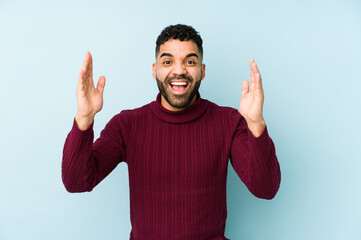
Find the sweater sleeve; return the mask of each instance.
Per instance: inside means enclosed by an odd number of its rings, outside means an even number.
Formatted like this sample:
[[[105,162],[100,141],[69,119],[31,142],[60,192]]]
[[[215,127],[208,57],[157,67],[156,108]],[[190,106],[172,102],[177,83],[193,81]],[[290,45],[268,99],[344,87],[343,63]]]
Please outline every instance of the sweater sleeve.
[[[83,131],[79,129],[74,118],[73,126],[66,139],[63,150],[62,169],[62,177],[63,183],[67,191],[72,192],[83,192],[90,191],[108,175],[121,161],[125,161],[125,150],[123,133],[122,128],[122,121],[119,120],[119,114],[110,120],[102,132],[99,138],[93,143],[94,136],[93,129],[93,124],[91,124],[87,130]]]
[[[279,164],[276,156],[274,143],[268,135],[267,126],[264,131],[257,139],[248,128],[246,121],[237,111],[232,117],[232,121],[236,124],[236,128],[231,147],[231,155],[230,157],[231,163],[236,173],[245,184],[252,194],[259,198],[268,199],[274,198],[280,186],[281,176]]]

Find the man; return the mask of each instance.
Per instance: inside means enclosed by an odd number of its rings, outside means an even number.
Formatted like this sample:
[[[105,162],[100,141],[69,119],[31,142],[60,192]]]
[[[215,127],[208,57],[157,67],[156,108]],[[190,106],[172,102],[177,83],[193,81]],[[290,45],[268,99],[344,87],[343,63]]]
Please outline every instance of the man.
[[[151,239],[161,240],[180,239],[210,240],[227,239],[224,235],[227,212],[226,205],[226,181],[229,158],[237,174],[255,196],[266,199],[272,199],[278,191],[280,180],[280,171],[273,143],[268,135],[262,113],[264,95],[260,73],[254,60],[250,60],[251,74],[251,85],[246,79],[242,85],[242,95],[238,111],[227,107],[221,107],[200,97],[198,89],[205,76],[205,66],[202,62],[203,54],[201,37],[191,26],[175,25],[164,29],[158,38],[156,44],[156,61],[153,65],[153,76],[156,80],[160,91],[156,100],[142,107],[132,110],[125,110],[113,117],[93,145],[93,127],[94,116],[102,109],[105,78],[100,76],[95,89],[92,77],[92,57],[88,51],[80,71],[77,92],[78,111],[72,128],[65,142],[62,166],[62,176],[65,187],[70,192],[90,191],[100,182],[122,161],[128,163],[130,194],[130,213],[132,228],[130,239],[138,240]]]

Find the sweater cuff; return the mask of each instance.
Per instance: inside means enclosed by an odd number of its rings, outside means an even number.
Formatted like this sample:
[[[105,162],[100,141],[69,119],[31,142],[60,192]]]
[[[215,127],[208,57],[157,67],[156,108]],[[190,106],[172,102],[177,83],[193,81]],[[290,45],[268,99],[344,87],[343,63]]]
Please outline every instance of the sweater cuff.
[[[252,132],[251,132],[249,128],[247,128],[248,135],[249,137],[249,142],[253,145],[258,146],[262,147],[260,146],[268,145],[269,143],[270,138],[268,132],[267,127],[266,125],[261,135],[257,137],[254,136]]]
[[[84,135],[92,134],[93,132],[93,127],[94,121],[92,122],[86,130],[83,130],[79,129],[79,128],[76,122],[75,117],[74,119],[72,129],[73,130],[71,130],[74,134],[83,136]]]

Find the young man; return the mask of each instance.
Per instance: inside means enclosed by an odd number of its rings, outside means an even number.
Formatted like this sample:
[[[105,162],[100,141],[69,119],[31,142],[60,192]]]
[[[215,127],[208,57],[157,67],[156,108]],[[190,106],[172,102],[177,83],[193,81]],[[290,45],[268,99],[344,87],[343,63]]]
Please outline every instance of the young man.
[[[226,203],[226,187],[228,158],[238,175],[252,193],[259,198],[272,199],[278,191],[280,180],[280,171],[273,143],[268,134],[262,114],[263,102],[264,98],[261,77],[255,62],[251,59],[251,85],[246,79],[242,85],[242,95],[238,111],[228,107],[221,107],[200,97],[198,89],[205,76],[205,66],[202,62],[203,51],[201,37],[191,26],[175,25],[164,29],[158,38],[156,44],[156,61],[153,65],[153,76],[156,80],[160,91],[156,100],[142,107],[132,110],[125,110],[113,117],[102,132],[100,137],[93,143],[93,122],[95,114],[102,109],[105,77],[101,76],[95,89],[92,77],[92,57],[88,51],[80,72],[77,93],[78,111],[72,128],[65,142],[62,166],[62,176],[65,187],[70,192],[79,192],[90,191],[100,182],[122,161],[128,163],[130,194],[130,213],[132,228],[129,239],[140,240],[148,239],[161,240],[181,239],[212,240],[227,239],[224,235],[227,214]]]

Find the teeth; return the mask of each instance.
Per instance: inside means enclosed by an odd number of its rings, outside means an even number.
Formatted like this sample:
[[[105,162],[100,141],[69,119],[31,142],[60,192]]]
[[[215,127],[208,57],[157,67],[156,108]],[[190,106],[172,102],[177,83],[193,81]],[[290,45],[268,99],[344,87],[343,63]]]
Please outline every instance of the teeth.
[[[188,84],[185,82],[173,82],[169,84],[173,85],[182,86],[184,86]]]

